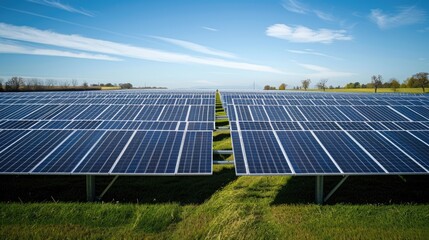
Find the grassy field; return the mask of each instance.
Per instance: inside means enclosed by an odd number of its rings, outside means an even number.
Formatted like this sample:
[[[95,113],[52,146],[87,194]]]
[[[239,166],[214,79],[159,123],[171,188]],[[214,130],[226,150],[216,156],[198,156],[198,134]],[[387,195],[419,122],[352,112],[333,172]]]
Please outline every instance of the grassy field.
[[[377,92],[380,93],[395,93],[393,92],[400,93],[423,93],[422,88],[399,88],[395,90],[394,92],[392,88],[378,88]],[[326,92],[341,92],[360,93],[374,93],[374,89],[372,88],[363,88],[347,89],[344,88],[340,89],[326,89]],[[312,89],[312,91],[320,91],[322,90],[316,89]],[[429,91],[429,89],[426,90]]]
[[[120,177],[103,199],[101,203],[85,203],[85,178],[76,176],[0,176],[1,187],[0,196],[0,239],[202,239],[429,239],[429,176],[386,176],[350,177],[324,206],[314,205],[315,177],[236,177],[233,165],[214,166],[214,176],[192,177]],[[228,130],[214,133],[214,149],[230,149],[230,135]],[[97,193],[98,195],[113,177],[97,177]],[[329,191],[341,178],[338,177],[325,177],[325,191]],[[233,156],[215,156],[215,159],[233,159]],[[217,125],[229,125],[226,120],[218,120]]]

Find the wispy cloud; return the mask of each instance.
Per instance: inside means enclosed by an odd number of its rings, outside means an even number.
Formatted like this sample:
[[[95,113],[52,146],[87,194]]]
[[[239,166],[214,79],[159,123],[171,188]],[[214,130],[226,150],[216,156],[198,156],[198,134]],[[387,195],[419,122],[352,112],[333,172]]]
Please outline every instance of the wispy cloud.
[[[320,10],[314,9],[312,9],[304,4],[297,0],[285,0],[282,5],[288,11],[300,14],[310,14],[308,13],[314,14],[319,18],[326,21],[334,21],[335,19],[332,15]]]
[[[394,13],[385,13],[380,9],[372,9],[369,16],[372,21],[377,24],[380,29],[387,29],[401,26],[410,25],[422,22],[425,20],[426,14],[425,10],[420,9],[415,6],[409,7],[401,7],[396,9],[398,10]]]
[[[85,59],[104,60],[111,61],[122,61],[122,59],[117,58],[106,55],[99,54],[95,54],[83,52],[74,52],[57,50],[53,49],[37,48],[25,46],[14,43],[4,43],[0,42],[0,53],[20,54],[31,55],[51,56],[62,57],[76,58]]]
[[[154,38],[173,44],[189,50],[209,55],[226,58],[238,58],[234,54],[227,52],[207,47],[202,45],[187,41],[169,38],[164,37],[154,36]]]
[[[282,5],[285,9],[291,12],[302,14],[304,14],[308,12],[309,11],[306,6],[300,3],[299,1],[295,0],[286,0],[288,1],[284,1]]]
[[[217,29],[205,26],[202,27],[202,28],[209,31],[217,32],[219,30]]]
[[[214,66],[226,68],[263,72],[278,73],[284,72],[269,66],[240,62],[231,61],[215,58],[205,58],[154,49],[140,47],[119,43],[91,38],[84,37],[77,35],[67,35],[45,30],[40,30],[35,28],[23,26],[16,26],[3,23],[0,23],[0,37],[10,39],[60,47],[82,51],[95,52],[108,55],[112,55],[162,62],[189,63]]]
[[[332,78],[345,77],[349,77],[355,75],[354,73],[349,72],[345,72],[332,70],[328,68],[317,65],[309,64],[298,63],[298,65],[306,69],[311,71],[311,73],[307,74],[306,77],[319,79],[322,78]]]
[[[275,24],[269,27],[268,27],[266,31],[266,35],[269,36],[286,40],[293,42],[302,42],[309,43],[313,42],[326,43],[332,43],[333,41],[346,40],[352,40],[352,36],[348,35],[346,30],[339,30],[323,29],[314,30],[303,26],[299,26],[293,27],[283,24]]]
[[[312,55],[325,57],[334,59],[338,60],[342,60],[343,59],[333,56],[318,52],[314,51],[310,49],[300,50],[296,50],[288,49],[287,51],[292,53],[299,54]]]
[[[94,17],[94,14],[91,12],[87,10],[83,9],[78,9],[69,5],[59,2],[61,1],[51,0],[26,0],[29,2],[35,3],[37,4],[46,6],[59,9],[73,13],[76,13],[91,17]]]

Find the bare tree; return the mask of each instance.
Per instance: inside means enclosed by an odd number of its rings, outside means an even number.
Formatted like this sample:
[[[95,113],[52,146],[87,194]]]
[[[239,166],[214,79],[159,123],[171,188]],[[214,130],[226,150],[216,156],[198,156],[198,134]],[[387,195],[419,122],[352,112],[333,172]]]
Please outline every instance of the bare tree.
[[[23,86],[24,82],[23,78],[19,77],[12,77],[12,78],[8,80],[5,84],[5,86],[6,90],[13,91],[17,91]]]
[[[302,88],[305,90],[307,90],[311,82],[311,80],[310,79],[306,79],[301,81],[302,85]]]
[[[397,89],[398,88],[400,87],[400,84],[398,80],[394,78],[391,78],[389,82],[390,87],[392,88],[395,93]]]
[[[74,87],[78,86],[78,80],[74,79],[71,80],[71,85]]]
[[[45,82],[45,86],[49,88],[53,88],[57,83],[57,81],[53,79],[46,79]]]
[[[416,74],[412,76],[416,81],[417,85],[422,88],[423,92],[425,92],[425,87],[428,86],[429,86],[429,82],[428,75],[429,73],[425,72],[421,72]]]
[[[377,89],[383,84],[382,76],[380,75],[373,75],[371,78],[371,83],[373,84],[375,91],[375,93],[377,93]]]
[[[70,86],[70,81],[66,79],[61,82],[62,87],[67,88]]]
[[[321,79],[317,84],[317,86],[318,88],[323,90],[324,92],[326,88],[326,86],[328,79]]]
[[[279,90],[286,90],[287,86],[287,84],[283,83],[279,86]]]

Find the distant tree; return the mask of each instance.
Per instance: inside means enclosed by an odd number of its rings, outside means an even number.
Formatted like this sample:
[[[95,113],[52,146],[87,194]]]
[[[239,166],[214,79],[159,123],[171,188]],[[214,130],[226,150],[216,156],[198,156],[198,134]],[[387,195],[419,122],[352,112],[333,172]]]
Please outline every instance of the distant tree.
[[[354,84],[354,88],[361,88],[361,86],[360,82],[355,82]]]
[[[349,83],[345,85],[345,88],[349,89],[354,88],[354,83]]]
[[[279,86],[279,90],[286,90],[287,86],[287,84],[283,83]]]
[[[119,87],[122,89],[130,89],[134,86],[130,83],[121,83],[123,84],[119,84]]]
[[[2,78],[0,78],[0,91],[1,91],[5,90],[3,89],[3,85],[4,79]]]
[[[20,77],[12,77],[12,78],[8,80],[5,84],[5,87],[7,91],[18,91],[24,84],[24,79]]]
[[[377,89],[381,86],[383,82],[382,77],[381,75],[373,75],[371,78],[371,83],[372,83],[374,87],[375,93],[377,93]]]
[[[329,89],[333,89],[335,88],[331,85],[330,84]]]
[[[113,87],[113,84],[112,83],[108,83],[104,85],[107,87]]]
[[[57,81],[53,79],[46,79],[45,82],[45,86],[49,88],[53,88],[56,84],[57,86]]]
[[[82,85],[84,88],[88,88],[88,84],[85,80]]]
[[[270,85],[265,85],[264,88],[264,90],[270,90]]]
[[[310,79],[306,79],[301,81],[302,85],[302,88],[305,90],[307,90],[311,82],[311,80]]]
[[[70,82],[70,81],[66,79],[61,82],[62,87],[67,88],[69,87],[71,83]]]
[[[323,90],[324,92],[326,88],[326,86],[328,79],[321,79],[317,84],[317,86],[318,88]]]
[[[74,87],[78,86],[78,80],[74,79],[71,80],[71,85]]]
[[[413,78],[416,80],[416,84],[417,86],[422,88],[423,92],[425,92],[425,87],[429,87],[429,81],[428,77],[429,73],[425,72],[421,72],[414,75],[413,74]]]
[[[393,78],[391,78],[389,82],[390,88],[392,88],[395,93],[398,87],[399,89],[401,85],[397,79]]]

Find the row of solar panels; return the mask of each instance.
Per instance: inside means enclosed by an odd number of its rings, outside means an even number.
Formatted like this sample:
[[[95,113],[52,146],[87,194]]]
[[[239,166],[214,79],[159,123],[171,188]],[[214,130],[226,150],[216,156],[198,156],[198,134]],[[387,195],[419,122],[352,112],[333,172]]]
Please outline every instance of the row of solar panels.
[[[192,92],[137,91],[96,92],[17,93],[0,95],[0,174],[51,174],[152,175],[204,175],[212,173],[212,139],[215,115],[215,91]]]
[[[6,130],[19,129],[48,129],[55,130],[70,129],[74,130],[76,129],[107,130],[146,130],[169,131],[188,130],[192,131],[197,130],[215,130],[215,125],[213,121],[203,122],[192,122],[170,121],[139,121],[131,120],[127,121],[119,120],[102,120],[104,121],[96,120],[7,120],[5,121],[0,121],[0,129]]]
[[[372,174],[429,174],[429,111],[427,97],[414,95],[394,95],[346,94],[308,94],[286,93],[278,94],[258,93],[222,93],[222,99],[228,99],[227,111],[232,131],[232,141],[237,175],[269,175],[273,174],[294,175],[319,175]],[[270,101],[276,101],[278,106],[267,104]],[[325,105],[316,106],[321,100]],[[364,106],[366,105],[378,105],[373,102],[381,104],[378,106]]]
[[[56,104],[36,105],[8,105],[0,104],[0,119],[15,120],[19,119],[38,120],[42,119],[65,120],[136,120],[159,121],[214,121],[215,111],[213,105],[124,105],[61,105]]]
[[[232,131],[232,139],[236,171],[236,175],[317,175],[386,174],[429,174],[429,162],[428,158],[429,148],[429,131],[304,131],[252,131],[243,130],[239,131]]]
[[[177,105],[215,105],[215,99],[211,98],[204,98],[200,99],[192,98],[159,98],[135,99],[113,98],[69,98],[29,99],[14,99],[5,99],[0,102],[3,104],[23,104],[27,105],[32,104],[82,104],[117,105]]]
[[[429,121],[429,108],[425,106],[260,106],[228,105],[227,112],[230,121]]]
[[[395,94],[352,94],[334,93],[326,94],[322,93],[290,92],[274,92],[266,93],[268,92],[246,93],[226,92],[222,92],[222,101],[225,107],[230,104],[241,105],[429,105],[429,98],[427,95]]]
[[[212,131],[121,131],[83,130],[1,130],[0,135],[0,173],[5,174],[96,174],[107,175],[111,174],[118,175],[124,174],[133,175],[173,175],[212,174]]]
[[[425,122],[390,122],[392,121],[384,122],[350,122],[316,121],[312,121],[298,122],[294,121],[286,122],[282,121],[278,122],[277,121],[269,122],[246,122],[242,121],[238,122],[234,121],[230,123],[231,130],[250,130],[257,131],[276,130],[287,131],[308,130],[331,131],[341,130],[364,131],[379,130],[384,131],[391,130],[398,131],[396,130],[417,131],[425,131],[429,130],[429,121]]]

